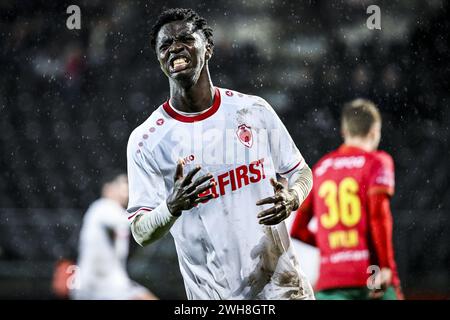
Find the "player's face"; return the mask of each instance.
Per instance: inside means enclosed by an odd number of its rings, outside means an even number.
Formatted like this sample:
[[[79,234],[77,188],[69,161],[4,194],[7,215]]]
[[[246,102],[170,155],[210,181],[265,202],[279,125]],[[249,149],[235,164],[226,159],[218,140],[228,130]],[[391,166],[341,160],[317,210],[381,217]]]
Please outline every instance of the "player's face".
[[[119,177],[117,181],[116,188],[117,197],[123,207],[126,207],[128,203],[128,181],[126,176],[123,175]]]
[[[186,85],[192,85],[196,83],[206,62],[211,56],[211,48],[201,30],[194,31],[195,29],[193,24],[189,22],[179,21],[166,24],[162,27],[157,35],[156,44],[156,52],[162,71],[170,78],[178,82],[182,82]]]

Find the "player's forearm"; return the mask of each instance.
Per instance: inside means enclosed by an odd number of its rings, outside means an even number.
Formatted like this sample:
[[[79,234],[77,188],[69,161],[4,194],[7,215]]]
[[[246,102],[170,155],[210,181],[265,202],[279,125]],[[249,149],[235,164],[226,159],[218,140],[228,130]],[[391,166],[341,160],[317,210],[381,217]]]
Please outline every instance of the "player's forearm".
[[[372,195],[369,198],[370,220],[370,231],[373,239],[375,252],[380,268],[392,268],[391,263],[393,260],[392,226],[392,219],[389,202],[389,196],[382,194]]]
[[[301,169],[294,171],[288,179],[289,190],[290,189],[294,190],[298,196],[298,201],[299,199],[298,205],[300,206],[304,201],[310,192],[312,188],[313,184],[313,175],[311,170],[308,165],[304,164],[306,165]]]
[[[311,194],[305,200],[297,211],[296,215],[291,228],[291,236],[303,242],[313,246],[317,246],[315,234],[311,232],[308,226],[313,216],[312,203],[312,199]]]
[[[295,219],[291,228],[291,232],[290,233],[292,237],[299,240],[312,246],[317,246],[315,234],[309,230],[308,225],[311,219],[311,217],[308,212],[304,211],[301,206],[297,212]]]
[[[150,212],[145,213],[140,215],[136,217],[131,226],[132,234],[136,242],[143,246],[144,246],[153,242],[164,236],[170,229],[174,222],[176,221],[177,217],[173,216],[170,212],[165,201]]]
[[[312,246],[317,246],[315,235],[316,234],[312,233],[305,225],[305,227],[299,228],[296,229],[291,232],[292,237]]]

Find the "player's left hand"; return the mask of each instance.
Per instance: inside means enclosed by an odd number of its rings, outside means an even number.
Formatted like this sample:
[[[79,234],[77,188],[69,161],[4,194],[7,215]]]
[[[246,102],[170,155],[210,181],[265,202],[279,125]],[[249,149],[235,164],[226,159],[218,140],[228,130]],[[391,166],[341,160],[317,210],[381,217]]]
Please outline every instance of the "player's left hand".
[[[299,205],[298,194],[293,190],[288,190],[279,182],[278,182],[273,178],[271,178],[270,181],[274,189],[275,196],[265,198],[256,202],[256,205],[261,205],[273,203],[275,205],[270,208],[259,213],[257,217],[260,219],[259,222],[260,224],[269,225],[274,225],[279,223],[285,219],[290,215],[292,211],[297,209]]]

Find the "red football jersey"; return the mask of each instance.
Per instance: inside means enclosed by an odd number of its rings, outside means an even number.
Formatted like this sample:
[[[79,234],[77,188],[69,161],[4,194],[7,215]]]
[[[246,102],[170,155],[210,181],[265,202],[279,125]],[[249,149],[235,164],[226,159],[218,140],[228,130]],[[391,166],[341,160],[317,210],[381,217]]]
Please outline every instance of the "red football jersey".
[[[341,147],[325,156],[313,167],[314,183],[309,199],[312,211],[318,222],[317,232],[315,236],[315,243],[320,250],[321,257],[319,278],[316,286],[316,290],[347,287],[357,287],[366,286],[369,276],[368,269],[369,265],[377,265],[370,236],[368,200],[370,194],[379,192],[386,193],[392,196],[394,192],[394,168],[393,161],[389,154],[381,151],[367,152],[358,148],[342,145]],[[393,285],[399,284],[394,261],[392,261],[393,271]]]

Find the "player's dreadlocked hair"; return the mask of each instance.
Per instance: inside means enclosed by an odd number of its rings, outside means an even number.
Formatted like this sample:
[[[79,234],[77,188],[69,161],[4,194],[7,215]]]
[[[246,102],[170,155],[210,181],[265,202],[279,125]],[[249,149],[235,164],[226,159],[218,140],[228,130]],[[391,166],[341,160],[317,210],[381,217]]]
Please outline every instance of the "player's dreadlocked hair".
[[[214,45],[213,40],[213,33],[212,29],[208,25],[206,19],[198,15],[195,11],[191,9],[177,8],[172,8],[164,11],[159,15],[155,24],[153,25],[151,33],[151,45],[154,50],[156,43],[156,38],[162,26],[169,23],[176,21],[181,21],[192,22],[196,30],[202,30],[203,33],[206,39],[212,47]]]

